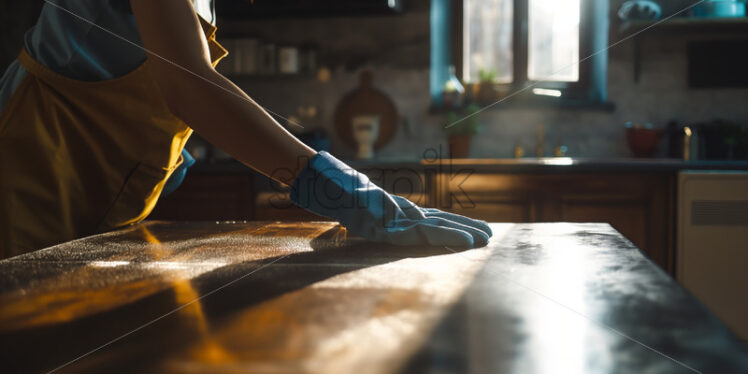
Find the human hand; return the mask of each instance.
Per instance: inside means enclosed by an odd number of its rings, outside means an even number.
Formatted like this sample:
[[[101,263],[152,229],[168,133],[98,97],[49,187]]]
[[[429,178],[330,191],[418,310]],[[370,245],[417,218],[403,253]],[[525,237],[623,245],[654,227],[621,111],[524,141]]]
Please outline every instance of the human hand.
[[[486,245],[492,233],[486,222],[431,208],[422,208],[402,197],[389,194],[371,182],[367,177],[325,152],[319,152],[298,176],[292,185],[291,199],[295,204],[314,213],[336,219],[352,233],[369,240],[400,245],[441,245],[461,247],[476,247]]]

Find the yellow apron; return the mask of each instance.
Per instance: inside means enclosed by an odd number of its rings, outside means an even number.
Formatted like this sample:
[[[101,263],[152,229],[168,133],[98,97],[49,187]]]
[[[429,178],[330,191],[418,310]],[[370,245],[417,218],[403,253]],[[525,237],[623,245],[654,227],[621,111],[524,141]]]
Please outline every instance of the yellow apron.
[[[146,62],[127,75],[111,80],[91,82],[70,79],[47,69],[23,50],[17,59],[28,73],[0,114],[0,258],[13,256],[62,242],[142,221],[152,211],[167,179],[182,161],[180,154],[193,130],[169,111],[153,78]],[[201,19],[214,66],[228,53],[215,40],[216,27]]]

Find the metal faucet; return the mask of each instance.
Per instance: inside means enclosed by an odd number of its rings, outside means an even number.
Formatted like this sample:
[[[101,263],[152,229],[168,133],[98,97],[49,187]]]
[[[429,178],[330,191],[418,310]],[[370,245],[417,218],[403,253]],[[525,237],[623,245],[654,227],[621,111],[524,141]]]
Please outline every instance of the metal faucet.
[[[684,126],[683,151],[683,159],[687,161],[694,160],[698,159],[698,141],[697,134],[688,126]]]

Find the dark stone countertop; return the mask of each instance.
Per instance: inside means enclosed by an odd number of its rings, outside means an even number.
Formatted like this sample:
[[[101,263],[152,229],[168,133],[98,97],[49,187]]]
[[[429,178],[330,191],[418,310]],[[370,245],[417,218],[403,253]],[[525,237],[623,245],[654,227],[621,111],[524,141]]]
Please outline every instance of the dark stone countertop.
[[[386,159],[365,161],[357,160],[344,160],[348,164],[357,169],[408,169],[418,171],[429,170],[444,171],[468,169],[474,172],[489,173],[673,173],[685,170],[748,171],[748,161],[685,161],[677,159],[658,158],[652,159],[620,158],[600,158],[602,159],[561,157],[557,158],[486,159],[444,159],[428,160],[406,159]],[[250,168],[238,162],[234,161],[214,164],[199,163],[191,168],[191,172],[206,174],[249,174],[254,173]]]
[[[366,242],[346,236],[346,231],[333,223],[228,222],[172,223],[154,221],[0,261],[0,361],[3,373],[25,372],[141,372],[406,373],[453,372],[496,373],[748,373],[748,351],[720,321],[610,226],[603,224],[491,224],[495,235],[485,248],[403,247]]]

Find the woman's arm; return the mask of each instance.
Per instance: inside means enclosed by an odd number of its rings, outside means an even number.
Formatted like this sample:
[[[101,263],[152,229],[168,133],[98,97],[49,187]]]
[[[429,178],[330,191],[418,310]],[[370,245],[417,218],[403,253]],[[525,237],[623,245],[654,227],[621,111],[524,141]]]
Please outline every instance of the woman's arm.
[[[317,153],[302,143],[287,131],[245,93],[230,81],[214,70],[211,63],[206,39],[202,31],[198,17],[189,0],[130,0],[140,35],[148,56],[148,63],[171,111],[207,140],[245,164],[271,177],[279,169],[291,170],[296,175],[304,165],[298,165],[299,157],[308,160]],[[292,181],[280,180],[286,184]]]
[[[286,131],[245,94],[211,67],[207,46],[197,17],[189,0],[130,0],[144,46],[161,57],[149,55],[148,60],[170,109],[204,137],[241,161],[270,176],[279,168],[295,171],[291,199],[297,205],[312,212],[338,220],[354,234],[372,240],[402,245],[416,245],[485,246],[491,234],[491,228],[484,222],[433,209],[423,209],[403,198],[392,196],[346,165],[325,152],[317,153],[304,145]],[[312,161],[297,169],[298,157],[306,157]],[[328,191],[317,186],[329,186],[332,190]],[[291,184],[291,179],[279,181]]]

